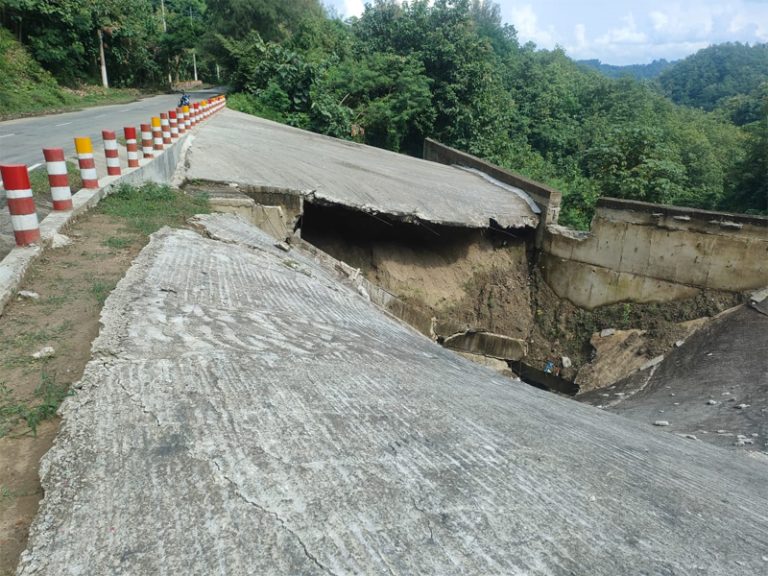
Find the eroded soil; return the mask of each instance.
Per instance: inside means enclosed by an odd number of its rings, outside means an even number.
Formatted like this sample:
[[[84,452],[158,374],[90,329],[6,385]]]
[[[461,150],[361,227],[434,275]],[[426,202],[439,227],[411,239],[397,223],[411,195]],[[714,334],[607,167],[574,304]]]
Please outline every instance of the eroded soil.
[[[94,212],[86,216],[67,232],[72,241],[72,245],[47,251],[32,267],[21,288],[38,293],[39,299],[18,298],[8,304],[0,318],[0,380],[16,404],[32,407],[45,400],[36,393],[44,382],[67,388],[79,379],[90,356],[90,346],[99,329],[99,314],[105,298],[123,275],[146,241],[146,237],[128,230],[120,220]],[[41,422],[34,432],[23,419],[7,415],[0,425],[7,431],[0,439],[0,576],[13,574],[20,554],[26,545],[27,532],[42,496],[38,474],[39,460],[51,445],[58,428],[58,417]],[[47,346],[54,347],[55,355],[46,359],[33,359],[30,355]]]

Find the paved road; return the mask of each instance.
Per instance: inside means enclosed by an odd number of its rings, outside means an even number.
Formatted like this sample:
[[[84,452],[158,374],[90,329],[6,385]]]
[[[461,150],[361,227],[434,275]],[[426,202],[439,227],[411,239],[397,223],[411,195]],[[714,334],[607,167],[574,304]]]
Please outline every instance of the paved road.
[[[511,381],[451,353],[384,314],[306,255],[280,251],[264,233],[231,216],[209,215],[198,221],[217,242],[187,230],[161,231],[135,261],[102,310],[102,329],[77,394],[65,400],[61,432],[41,466],[44,496],[18,576],[133,575],[139,574],[200,576],[390,574],[561,576],[757,576],[768,568],[768,468],[765,463],[695,442]]]
[[[267,186],[288,189],[318,204],[334,204],[375,215],[380,214],[406,221],[485,229],[494,221],[503,227],[525,228],[538,226],[539,217],[523,191],[468,171],[306,131],[235,111],[228,110],[200,129],[198,141],[190,151],[187,178],[239,183],[248,186]]]
[[[178,93],[147,98],[134,103],[94,107],[79,111],[0,122],[0,163],[26,164],[30,166],[43,162],[42,147],[62,147],[67,155],[74,155],[73,137],[78,136],[88,136],[96,141],[101,139],[101,130],[106,129],[121,130],[125,126],[137,126],[143,122],[148,122],[150,117],[176,107],[179,99]],[[221,91],[213,89],[189,92],[193,100],[203,99]]]

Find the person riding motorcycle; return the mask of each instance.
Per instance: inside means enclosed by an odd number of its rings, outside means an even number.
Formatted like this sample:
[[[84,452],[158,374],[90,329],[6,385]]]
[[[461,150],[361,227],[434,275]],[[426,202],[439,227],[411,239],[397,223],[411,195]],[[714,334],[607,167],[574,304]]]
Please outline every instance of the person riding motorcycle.
[[[190,99],[189,95],[184,92],[183,91],[181,98],[179,102],[179,107],[186,106],[190,105]]]

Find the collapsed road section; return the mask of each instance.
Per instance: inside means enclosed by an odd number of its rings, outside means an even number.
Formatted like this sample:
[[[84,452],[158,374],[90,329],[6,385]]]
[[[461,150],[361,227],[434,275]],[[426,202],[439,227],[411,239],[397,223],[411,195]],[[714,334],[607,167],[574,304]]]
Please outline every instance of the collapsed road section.
[[[182,230],[158,232],[108,299],[102,314],[103,327],[77,393],[64,402],[61,434],[41,466],[45,496],[18,571],[20,576],[94,574],[447,574],[591,575],[648,574],[755,576],[768,566],[768,469],[763,463],[654,431],[646,426],[514,382],[453,354],[386,314],[307,255],[281,244],[235,217],[217,215],[197,221],[209,236],[231,238],[227,243]]]

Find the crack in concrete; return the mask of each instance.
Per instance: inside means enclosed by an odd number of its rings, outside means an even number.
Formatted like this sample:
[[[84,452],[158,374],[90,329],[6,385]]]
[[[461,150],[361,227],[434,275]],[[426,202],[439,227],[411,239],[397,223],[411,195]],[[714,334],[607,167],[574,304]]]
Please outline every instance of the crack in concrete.
[[[141,401],[140,397],[129,390],[124,384],[121,378],[118,375],[116,378],[117,383],[120,387],[126,394],[132,402],[140,408],[144,414],[148,415],[153,418],[158,426],[163,426],[159,418],[156,413],[151,410]]]
[[[318,560],[309,550],[307,546],[299,535],[287,525],[285,520],[277,513],[248,498],[242,491],[238,483],[231,479],[222,469],[218,462],[214,460],[209,460],[219,472],[222,478],[233,487],[236,494],[240,499],[264,513],[274,518],[280,526],[284,530],[294,537],[302,549],[306,557],[315,565],[325,573],[331,576],[339,576]]]
[[[428,513],[425,509],[419,507],[416,501],[416,497],[412,497],[412,503],[415,509],[423,515],[424,515],[428,530],[429,530],[429,540],[431,543],[435,543],[434,537],[431,520],[430,519]]]

